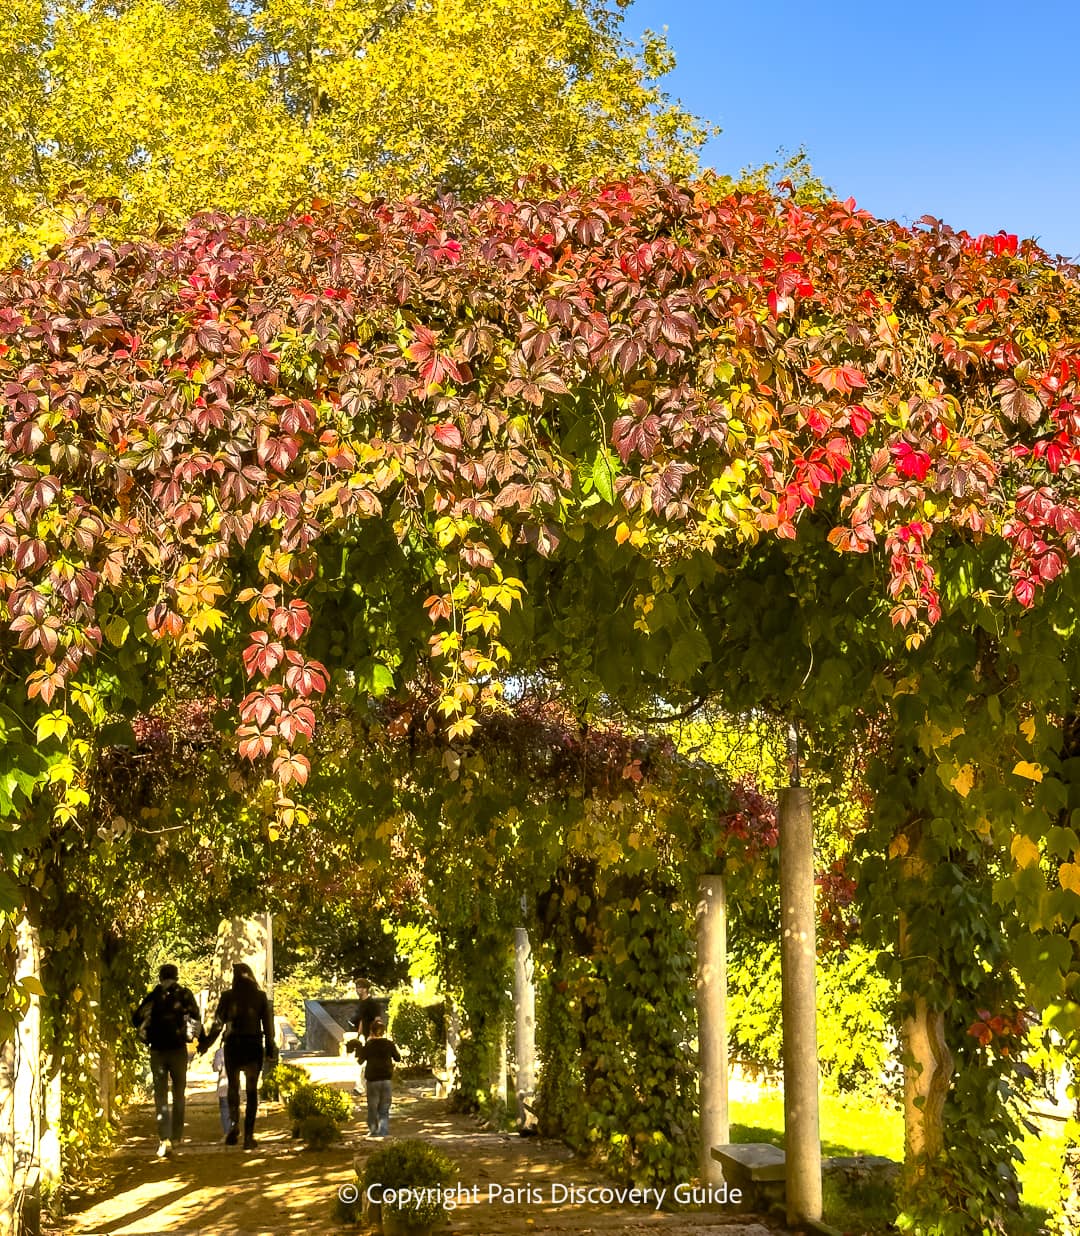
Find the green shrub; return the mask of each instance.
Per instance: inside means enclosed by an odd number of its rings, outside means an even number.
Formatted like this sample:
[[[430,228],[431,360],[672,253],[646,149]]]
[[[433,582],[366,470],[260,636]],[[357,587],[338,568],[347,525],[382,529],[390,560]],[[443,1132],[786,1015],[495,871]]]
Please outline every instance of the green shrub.
[[[354,1226],[360,1223],[363,1216],[363,1197],[360,1191],[357,1177],[357,1186],[356,1195],[353,1199],[343,1195],[343,1189],[338,1189],[334,1197],[332,1212],[334,1220],[338,1225],[347,1226]]]
[[[405,1139],[382,1146],[367,1159],[358,1183],[360,1193],[363,1197],[371,1186],[380,1185],[387,1189],[431,1189],[448,1186],[456,1179],[457,1169],[448,1157],[424,1141],[417,1139]],[[436,1223],[444,1219],[448,1213],[442,1203],[433,1198],[410,1201],[402,1204],[383,1203],[384,1212],[391,1209],[407,1223],[417,1225]]]
[[[286,1100],[286,1108],[292,1124],[293,1137],[301,1137],[303,1121],[313,1117],[323,1118],[338,1126],[348,1123],[353,1117],[352,1106],[347,1096],[325,1084],[317,1083],[306,1083],[297,1087]]]
[[[301,1118],[297,1124],[298,1134],[309,1149],[318,1150],[324,1149],[342,1140],[341,1126],[331,1117],[323,1114],[313,1114]]]
[[[291,1094],[300,1086],[311,1083],[310,1073],[301,1066],[279,1061],[264,1072],[259,1095],[263,1101],[287,1101]]]
[[[444,1052],[440,1030],[443,1017],[443,1002],[424,1006],[418,1002],[407,992],[397,992],[391,999],[388,1012],[389,1022],[389,1035],[401,1052],[406,1064],[433,1067],[441,1062]]]

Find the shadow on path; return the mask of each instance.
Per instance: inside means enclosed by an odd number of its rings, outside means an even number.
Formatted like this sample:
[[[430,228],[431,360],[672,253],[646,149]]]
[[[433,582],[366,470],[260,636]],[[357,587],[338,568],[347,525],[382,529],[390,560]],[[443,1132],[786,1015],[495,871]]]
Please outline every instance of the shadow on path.
[[[295,1233],[343,1236],[358,1229],[338,1225],[332,1215],[336,1190],[354,1181],[354,1163],[359,1165],[379,1142],[364,1138],[363,1099],[355,1099],[357,1117],[340,1145],[314,1153],[291,1139],[284,1110],[276,1104],[261,1108],[253,1152],[223,1145],[213,1081],[202,1064],[189,1076],[187,1138],[177,1159],[158,1161],[151,1108],[143,1104],[128,1112],[121,1143],[105,1165],[108,1174],[94,1194],[74,1200],[59,1231],[66,1236],[289,1236]],[[579,1162],[562,1143],[483,1130],[471,1118],[447,1113],[445,1102],[432,1098],[431,1082],[396,1084],[390,1134],[395,1137],[422,1137],[440,1146],[457,1165],[460,1184],[479,1200],[462,1203],[452,1214],[446,1236],[523,1236],[528,1233],[661,1233],[665,1236],[769,1236],[781,1230],[758,1216],[737,1215],[721,1208],[659,1212],[652,1206],[572,1204],[565,1190],[612,1184]],[[352,1087],[353,1062],[324,1057],[300,1058],[316,1078],[347,1091]]]

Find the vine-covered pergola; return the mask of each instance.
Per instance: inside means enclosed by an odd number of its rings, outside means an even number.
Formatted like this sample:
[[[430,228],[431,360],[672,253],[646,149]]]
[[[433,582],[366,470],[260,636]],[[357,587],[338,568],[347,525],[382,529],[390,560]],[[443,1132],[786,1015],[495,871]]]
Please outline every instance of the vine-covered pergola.
[[[1016,1102],[1026,1010],[1076,1042],[1080,842],[1073,826],[1077,593],[1070,565],[1080,543],[1080,279],[1015,236],[967,237],[928,219],[911,229],[873,219],[849,202],[814,205],[642,179],[581,191],[534,179],[515,200],[326,204],[281,225],[204,215],[176,235],[118,244],[97,238],[89,216],[48,259],[0,284],[0,380],[5,412],[0,505],[0,604],[6,632],[0,704],[6,949],[48,885],[43,856],[60,836],[93,846],[94,771],[136,716],[153,708],[194,660],[212,664],[203,695],[235,734],[235,753],[265,776],[278,838],[308,829],[324,728],[370,699],[411,697],[418,680],[434,682],[424,724],[462,761],[515,682],[538,672],[555,678],[583,720],[613,705],[662,715],[717,696],[734,712],[764,708],[795,723],[821,776],[855,752],[868,809],[857,873],[864,936],[887,946],[904,993],[908,1153],[904,1207],[925,1232],[1006,1230],[1015,1201]],[[4,991],[7,1036],[41,993],[16,976]]]

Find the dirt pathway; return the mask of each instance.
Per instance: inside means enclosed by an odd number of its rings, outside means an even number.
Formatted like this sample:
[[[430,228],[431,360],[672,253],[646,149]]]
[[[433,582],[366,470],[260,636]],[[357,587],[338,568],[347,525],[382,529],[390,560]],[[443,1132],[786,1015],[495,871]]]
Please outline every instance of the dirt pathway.
[[[150,1107],[133,1108],[125,1122],[125,1138],[107,1163],[108,1178],[94,1194],[75,1200],[60,1230],[65,1236],[305,1236],[343,1236],[352,1229],[339,1226],[332,1215],[337,1189],[353,1183],[355,1168],[380,1143],[367,1140],[357,1099],[357,1119],[340,1145],[320,1152],[307,1151],[291,1139],[284,1112],[278,1105],[261,1108],[254,1152],[223,1146],[212,1080],[201,1068],[189,1078],[186,1141],[178,1158],[158,1162]],[[405,1082],[396,1088],[391,1124],[392,1137],[423,1137],[440,1146],[459,1167],[459,1180],[471,1197],[452,1213],[447,1236],[523,1236],[535,1233],[617,1233],[668,1236],[770,1236],[780,1230],[758,1216],[739,1215],[721,1208],[657,1212],[653,1206],[575,1204],[566,1194],[567,1188],[611,1185],[602,1176],[581,1165],[561,1143],[484,1131],[470,1118],[448,1114],[443,1102],[432,1099],[431,1084]],[[346,1091],[352,1086],[352,1062],[304,1056],[299,1060],[319,1079]]]

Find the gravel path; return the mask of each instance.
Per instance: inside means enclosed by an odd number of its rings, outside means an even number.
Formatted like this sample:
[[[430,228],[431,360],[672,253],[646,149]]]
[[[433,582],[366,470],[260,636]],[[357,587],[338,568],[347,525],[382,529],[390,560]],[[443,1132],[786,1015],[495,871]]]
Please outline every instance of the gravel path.
[[[342,1144],[322,1152],[306,1151],[290,1138],[284,1112],[277,1104],[260,1110],[255,1151],[223,1147],[212,1077],[201,1062],[189,1076],[187,1137],[178,1158],[158,1162],[151,1109],[142,1105],[127,1113],[124,1138],[105,1166],[108,1173],[94,1193],[75,1199],[59,1232],[66,1236],[290,1236],[297,1234],[345,1236],[351,1230],[335,1224],[333,1206],[336,1190],[353,1182],[355,1168],[378,1143],[364,1139],[360,1109]],[[452,1213],[446,1236],[522,1236],[539,1233],[623,1233],[627,1236],[772,1236],[782,1230],[759,1216],[735,1214],[729,1207],[656,1211],[654,1201],[628,1206],[593,1192],[592,1204],[570,1191],[614,1188],[609,1180],[581,1164],[561,1143],[484,1131],[470,1118],[447,1113],[445,1103],[432,1098],[431,1083],[404,1082],[396,1088],[390,1135],[424,1138],[440,1146],[458,1166],[463,1202]],[[352,1086],[353,1062],[324,1057],[299,1057],[316,1078],[348,1091]]]

